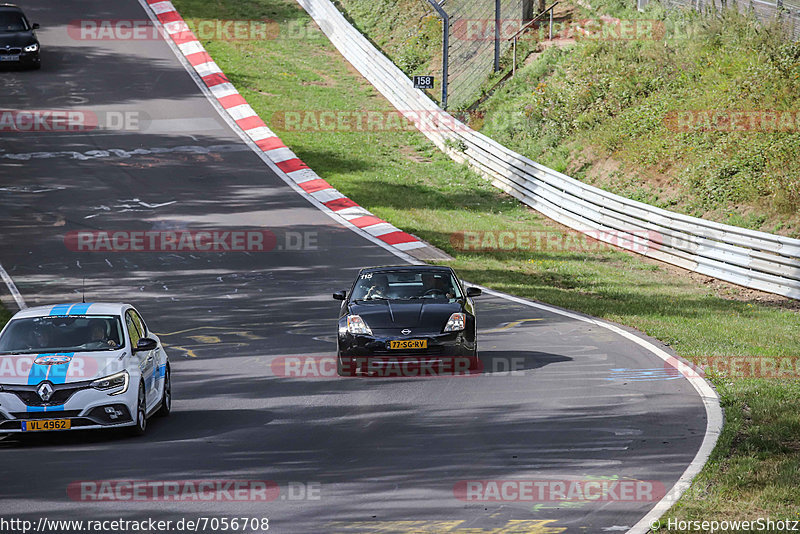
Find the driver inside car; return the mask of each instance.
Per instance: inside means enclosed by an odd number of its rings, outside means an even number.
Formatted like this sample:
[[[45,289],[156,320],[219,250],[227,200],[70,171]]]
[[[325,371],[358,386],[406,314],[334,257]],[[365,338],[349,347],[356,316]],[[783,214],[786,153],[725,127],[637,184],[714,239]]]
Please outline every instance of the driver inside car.
[[[446,281],[444,277],[438,277],[432,273],[422,273],[423,291],[423,296],[432,297],[442,296],[450,299],[454,298],[454,293],[450,284]]]
[[[93,321],[90,327],[90,342],[104,346],[112,347],[116,347],[117,343],[106,335],[104,321]]]
[[[389,288],[388,285],[388,278],[384,275],[377,274],[371,280],[372,284],[365,296],[365,300],[374,299],[388,299]]]

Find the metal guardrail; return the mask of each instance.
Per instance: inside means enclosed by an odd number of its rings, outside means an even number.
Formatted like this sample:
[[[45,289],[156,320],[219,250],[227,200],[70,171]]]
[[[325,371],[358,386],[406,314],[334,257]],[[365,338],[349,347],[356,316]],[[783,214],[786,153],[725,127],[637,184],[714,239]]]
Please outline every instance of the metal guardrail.
[[[456,161],[467,163],[490,179],[494,185],[550,218],[573,229],[587,233],[592,237],[689,270],[747,287],[800,299],[800,240],[722,224],[671,212],[609,193],[538,164],[471,129],[442,110],[420,90],[415,89],[407,76],[354,28],[347,21],[329,0],[296,0],[312,17],[345,58],[399,110],[413,121],[426,114],[440,118],[437,128],[424,127],[419,130]],[[619,241],[621,236],[630,239],[628,243]]]

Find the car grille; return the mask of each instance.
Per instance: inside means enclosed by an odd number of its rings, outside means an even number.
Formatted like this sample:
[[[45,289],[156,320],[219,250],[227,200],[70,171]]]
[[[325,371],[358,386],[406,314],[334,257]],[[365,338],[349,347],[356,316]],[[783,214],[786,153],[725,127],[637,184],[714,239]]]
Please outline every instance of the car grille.
[[[85,381],[76,383],[52,385],[54,390],[49,400],[46,402],[42,400],[36,391],[39,385],[4,385],[1,389],[5,392],[13,393],[28,406],[44,407],[49,406],[57,406],[62,405],[68,401],[76,392],[89,388],[91,381]]]
[[[38,419],[68,418],[79,416],[80,410],[61,410],[63,411],[41,412],[15,412],[10,414],[17,419],[31,420]]]
[[[16,47],[14,48],[0,48],[0,55],[17,55],[21,54],[22,50],[22,48]]]

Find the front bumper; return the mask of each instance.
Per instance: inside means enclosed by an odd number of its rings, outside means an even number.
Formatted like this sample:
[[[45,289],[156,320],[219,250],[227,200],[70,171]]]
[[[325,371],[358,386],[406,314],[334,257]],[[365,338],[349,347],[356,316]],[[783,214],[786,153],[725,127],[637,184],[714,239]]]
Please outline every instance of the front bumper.
[[[468,338],[464,331],[438,334],[425,334],[402,337],[386,335],[376,332],[372,335],[353,335],[345,332],[339,336],[338,351],[338,365],[344,374],[361,374],[387,376],[422,376],[446,374],[473,374],[480,369],[480,362],[477,358],[475,341]],[[390,341],[411,340],[427,340],[427,349],[389,349]]]
[[[39,402],[23,391],[0,391],[0,433],[26,432],[24,423],[31,420],[54,419],[71,419],[70,430],[80,430],[129,426],[135,424],[133,416],[136,412],[138,389],[129,387],[124,394],[111,396],[106,392],[77,385],[76,389],[60,404]]]
[[[0,49],[0,67],[5,66],[16,66],[33,67],[37,66],[41,63],[39,51],[35,52],[21,52],[17,53],[14,50],[14,53],[8,52],[4,49]]]

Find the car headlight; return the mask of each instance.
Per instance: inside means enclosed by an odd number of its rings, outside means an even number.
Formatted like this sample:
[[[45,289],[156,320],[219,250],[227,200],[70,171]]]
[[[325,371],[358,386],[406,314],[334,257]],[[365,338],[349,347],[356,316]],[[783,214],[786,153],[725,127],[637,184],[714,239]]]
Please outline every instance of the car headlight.
[[[347,332],[351,334],[363,334],[372,335],[372,331],[364,321],[359,315],[348,315],[347,320]]]
[[[24,51],[27,52],[34,52],[38,51],[39,47],[39,44],[35,43],[24,47]]]
[[[453,313],[448,320],[444,329],[444,332],[460,331],[465,329],[466,317],[464,313]]]
[[[129,383],[129,375],[127,371],[123,371],[94,381],[89,385],[93,388],[102,391],[122,388],[108,395],[119,395],[124,393],[127,391]]]

